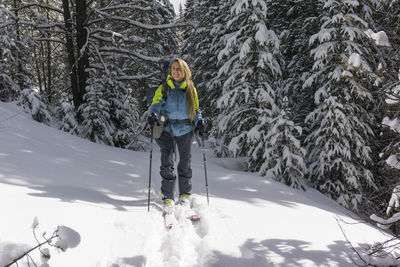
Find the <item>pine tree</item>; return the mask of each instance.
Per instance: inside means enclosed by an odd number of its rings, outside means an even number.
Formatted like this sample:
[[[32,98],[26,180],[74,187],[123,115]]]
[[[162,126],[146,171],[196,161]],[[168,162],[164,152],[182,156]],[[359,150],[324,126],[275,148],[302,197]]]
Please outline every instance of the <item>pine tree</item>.
[[[181,29],[182,41],[181,48],[183,57],[191,67],[193,58],[191,55],[195,55],[196,51],[195,47],[196,43],[195,42],[200,40],[196,35],[196,29],[199,23],[201,14],[200,12],[205,10],[199,10],[199,0],[186,0],[185,4],[185,8],[183,11],[182,21],[189,23],[193,26],[189,27],[185,27]],[[193,71],[193,75],[197,71],[192,67]]]
[[[275,58],[279,53],[279,41],[274,32],[268,29],[266,15],[267,7],[265,1],[234,1],[227,26],[228,30],[225,48],[220,52],[219,57],[224,63],[218,72],[223,84],[222,96],[218,100],[218,106],[220,113],[217,119],[218,123],[215,128],[215,138],[222,140],[222,148],[216,149],[216,154],[223,154],[226,146],[234,156],[245,156],[249,155],[251,159],[248,163],[250,170],[258,171],[265,160],[263,156],[265,147],[264,138],[268,131],[272,121],[272,117],[277,108],[275,101],[275,91],[272,86],[277,78],[281,73],[280,66]]]
[[[306,172],[306,168],[304,163],[304,159],[306,155],[305,149],[301,147],[301,144],[298,138],[301,134],[301,127],[295,126],[293,122],[290,118],[292,116],[288,104],[286,96],[283,100],[281,112],[275,115],[271,122],[271,129],[266,134],[260,143],[260,147],[255,150],[259,149],[265,153],[262,156],[265,160],[260,168],[260,173],[265,176],[283,183],[291,187],[305,190],[304,176]],[[265,144],[265,148],[262,148],[263,144]],[[252,158],[254,161],[256,158]]]
[[[392,125],[397,120],[399,113],[400,94],[399,96],[400,80],[398,66],[400,62],[400,55],[399,51],[400,47],[400,32],[397,26],[400,21],[400,1],[386,1],[371,0],[371,7],[366,14],[371,27],[368,34],[371,41],[371,49],[375,52],[368,57],[371,65],[378,66],[378,73],[381,78],[378,83],[379,87],[374,93],[374,98],[380,99],[381,103],[379,106],[368,111],[375,117],[377,124],[373,129],[375,135],[372,148],[373,152],[372,157],[374,164],[373,173],[378,189],[368,192],[367,200],[362,209],[371,214],[382,214],[382,206],[386,206],[392,190],[399,181],[400,170],[390,165],[393,159],[400,159],[400,133],[388,125]]]
[[[32,80],[31,82],[32,73],[27,69],[28,53],[26,45],[32,42],[28,37],[20,35],[19,29],[18,16],[8,8],[0,6],[0,101],[10,101],[17,100],[23,90],[32,86]]]
[[[199,99],[204,117],[207,118],[207,122],[212,122],[216,120],[217,110],[216,100],[221,96],[222,90],[221,82],[218,77],[218,70],[220,66],[218,59],[218,55],[225,45],[222,37],[226,33],[227,15],[230,7],[229,2],[223,1],[205,1],[199,0],[197,6],[196,13],[202,15],[198,22],[193,21],[192,16],[188,16],[189,20],[188,23],[197,25],[191,29],[191,33],[187,37],[184,43],[183,52],[184,56],[190,64],[193,71],[193,78],[199,95]]]
[[[85,110],[84,132],[91,140],[117,146],[124,147],[132,142],[132,138],[136,136],[139,131],[139,114],[145,112],[145,93],[147,88],[155,86],[155,81],[160,82],[157,75],[160,55],[170,55],[177,46],[175,32],[169,27],[164,28],[157,25],[171,23],[174,16],[173,8],[169,1],[149,1],[138,0],[134,1],[122,1],[114,5],[104,5],[100,2],[93,12],[98,16],[90,21],[92,34],[88,46],[90,69],[87,89],[91,91],[86,98],[90,102],[83,104],[81,110]],[[93,117],[90,113],[102,115],[102,119],[97,121],[97,126],[93,127]],[[94,107],[95,103],[102,107]],[[103,109],[103,113],[98,112]]]
[[[6,8],[0,6],[0,101],[8,101],[16,99],[20,92],[20,89],[13,76],[14,71],[12,67],[16,63],[12,61],[14,57],[13,58],[12,52],[16,50],[15,44],[9,34],[13,32],[10,26],[8,26],[8,20],[12,13]]]
[[[80,131],[82,136],[94,142],[104,144],[110,145],[114,145],[113,136],[115,130],[113,126],[110,122],[110,103],[103,96],[105,92],[104,84],[100,82],[96,83],[92,80],[87,89],[87,93],[85,94],[85,98],[86,104],[80,106],[80,111],[83,117],[82,128]]]
[[[365,107],[373,104],[373,98],[370,90],[365,85],[373,81],[372,71],[366,60],[368,55],[362,45],[366,38],[365,31],[367,24],[359,15],[360,11],[359,1],[328,0],[323,2],[323,9],[321,13],[321,30],[311,38],[310,43],[317,45],[312,51],[312,55],[315,59],[312,75],[307,79],[305,86],[314,86],[318,89],[314,92],[315,109],[306,117],[306,122],[312,131],[306,139],[308,146],[309,155],[308,159],[311,181],[317,189],[333,198],[346,207],[357,209],[367,188],[375,188],[372,172],[367,168],[371,166],[371,149],[369,141],[374,134],[368,121],[373,121],[372,116],[366,111]]]
[[[44,123],[48,125],[51,125],[53,121],[53,117],[51,112],[48,107],[47,103],[40,94],[30,88],[28,88],[21,91],[19,99],[18,104],[24,108],[26,112],[30,114],[34,120]]]
[[[66,93],[62,93],[60,99],[60,106],[56,108],[55,115],[55,116],[57,120],[57,128],[63,131],[68,132],[71,134],[78,134],[78,127],[79,125],[77,120],[76,119],[76,112],[73,104],[71,99],[69,99],[69,95]]]
[[[304,81],[308,77],[314,63],[313,59],[310,55],[309,39],[317,30],[319,20],[317,19],[318,14],[317,1],[303,0],[285,0],[283,1],[276,1],[271,2],[273,8],[269,13],[269,19],[273,28],[281,37],[281,49],[284,60],[281,64],[282,68],[282,82],[280,95],[288,97],[288,104],[291,108],[294,115],[293,119],[296,124],[303,127],[305,118],[313,109],[313,88],[303,88]]]

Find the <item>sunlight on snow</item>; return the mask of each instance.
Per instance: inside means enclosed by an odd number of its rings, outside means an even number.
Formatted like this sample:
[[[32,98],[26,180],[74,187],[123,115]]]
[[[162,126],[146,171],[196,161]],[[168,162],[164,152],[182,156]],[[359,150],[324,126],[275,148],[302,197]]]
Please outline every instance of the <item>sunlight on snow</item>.
[[[99,176],[99,175],[89,171],[85,171],[84,173],[91,176]]]
[[[134,178],[140,178],[141,176],[137,174],[129,173],[127,173],[128,176]]]
[[[128,164],[125,162],[121,162],[113,160],[108,160],[108,162],[123,166],[127,166]]]
[[[107,193],[109,194],[105,194],[110,198],[115,200],[128,201],[136,201],[140,199],[133,197],[131,197],[118,195],[112,194]]]
[[[20,149],[18,151],[26,153],[32,153],[34,152],[30,150]]]
[[[247,187],[243,187],[245,188],[240,188],[240,190],[241,190],[249,192],[257,192],[258,190],[253,188]]]
[[[231,180],[233,177],[230,175],[226,176],[222,176],[217,179],[221,180],[225,180],[223,181],[227,180]]]
[[[21,185],[25,186],[30,184],[28,183],[21,178],[5,178],[4,181],[14,185]],[[5,176],[1,174],[0,173],[0,178],[2,178]]]

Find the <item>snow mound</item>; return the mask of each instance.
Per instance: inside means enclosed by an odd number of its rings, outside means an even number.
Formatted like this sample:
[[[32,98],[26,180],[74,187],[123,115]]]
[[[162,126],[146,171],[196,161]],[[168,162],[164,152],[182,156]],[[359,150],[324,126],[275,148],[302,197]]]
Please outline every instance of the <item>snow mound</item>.
[[[384,31],[380,31],[376,33],[374,32],[370,29],[369,28],[366,32],[365,30],[366,35],[370,38],[374,40],[376,45],[380,46],[384,46],[391,47],[391,45],[389,41],[389,39],[387,35]]]
[[[59,239],[54,245],[64,251],[69,248],[73,248],[79,245],[81,238],[79,234],[79,233],[68,227],[64,226],[59,226],[58,229],[58,233]]]

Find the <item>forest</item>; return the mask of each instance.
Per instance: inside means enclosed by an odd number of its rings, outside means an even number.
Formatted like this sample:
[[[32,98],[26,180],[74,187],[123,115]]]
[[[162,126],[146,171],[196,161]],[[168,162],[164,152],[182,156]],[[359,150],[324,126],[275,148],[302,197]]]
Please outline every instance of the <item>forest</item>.
[[[161,83],[163,62],[176,57],[182,57],[190,66],[206,124],[208,145],[216,157],[237,157],[242,159],[244,169],[302,190],[312,186],[347,208],[366,216],[383,213],[393,188],[399,181],[398,161],[400,138],[398,125],[400,81],[400,0],[234,0],[218,1],[187,0],[185,5],[176,15],[170,0],[41,0],[33,1],[3,0],[0,6],[0,101],[18,103],[38,121],[97,143],[133,150],[146,150],[149,142],[149,132],[146,122],[147,113],[146,92]]]

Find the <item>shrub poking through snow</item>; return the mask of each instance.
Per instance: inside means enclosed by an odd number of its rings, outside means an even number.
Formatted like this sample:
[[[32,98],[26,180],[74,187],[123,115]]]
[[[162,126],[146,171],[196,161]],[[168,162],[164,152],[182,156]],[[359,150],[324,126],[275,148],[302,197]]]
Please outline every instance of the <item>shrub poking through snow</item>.
[[[50,251],[47,247],[42,249],[43,246],[48,245],[59,249],[65,252],[69,248],[73,248],[79,245],[81,239],[79,233],[70,228],[66,226],[58,226],[57,228],[50,237],[46,237],[46,233],[43,233],[43,241],[41,241],[37,238],[36,231],[39,225],[37,217],[35,217],[32,224],[33,233],[36,240],[38,244],[34,247],[14,258],[10,263],[5,265],[4,267],[10,266],[14,264],[18,264],[17,262],[26,257],[28,261],[32,261],[36,267],[37,265],[29,254],[33,251],[37,249],[40,251],[41,260],[42,264],[41,263],[40,267],[46,267],[50,266],[48,263],[49,259],[51,258]]]

